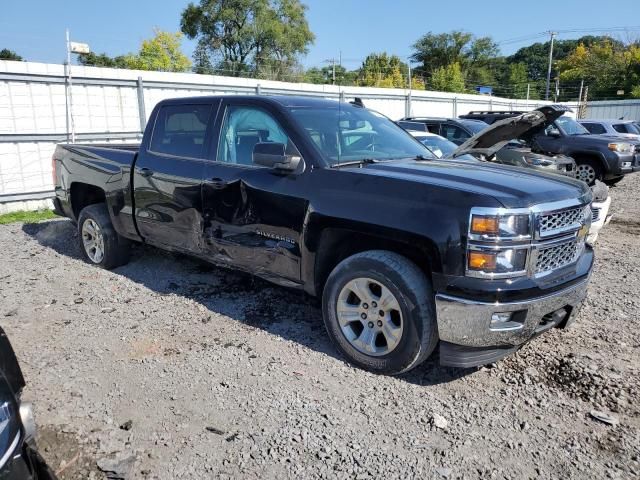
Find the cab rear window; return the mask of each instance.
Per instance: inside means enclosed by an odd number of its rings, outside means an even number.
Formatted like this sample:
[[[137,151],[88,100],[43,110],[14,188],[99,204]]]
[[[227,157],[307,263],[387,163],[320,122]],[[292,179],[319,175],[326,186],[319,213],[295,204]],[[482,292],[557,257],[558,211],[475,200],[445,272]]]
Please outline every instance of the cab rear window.
[[[157,116],[150,144],[149,150],[156,153],[193,158],[205,158],[205,138],[208,120],[211,110],[211,105],[168,105],[161,108]]]

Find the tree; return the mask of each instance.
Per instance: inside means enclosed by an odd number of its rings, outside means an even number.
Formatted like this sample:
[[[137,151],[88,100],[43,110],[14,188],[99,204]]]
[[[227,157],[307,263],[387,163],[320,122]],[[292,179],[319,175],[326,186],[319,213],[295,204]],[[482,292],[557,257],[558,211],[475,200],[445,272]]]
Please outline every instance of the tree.
[[[514,55],[507,57],[507,64],[518,63],[525,63],[529,79],[535,82],[545,82],[547,74],[550,44],[550,42],[539,43],[538,42],[518,50]],[[608,39],[619,46],[623,46],[621,42],[615,41],[603,36],[585,36],[578,39],[566,40],[558,40],[554,42],[554,63],[563,60],[577,48],[581,44],[587,47],[595,43]],[[551,73],[555,76],[555,70]]]
[[[424,75],[428,77],[438,69],[457,63],[464,74],[473,78],[480,76],[486,76],[488,66],[499,54],[499,49],[496,43],[489,37],[475,38],[472,34],[462,31],[453,31],[449,33],[437,34],[430,32],[421,37],[413,46],[414,52],[411,58],[422,65],[417,69]]]
[[[11,50],[5,48],[5,49],[0,50],[0,60],[5,60],[22,61],[23,59],[22,57],[15,52]]]
[[[98,54],[92,52],[87,54],[79,54],[78,59],[79,63],[86,66],[91,66],[111,68],[131,69],[174,72],[185,72],[191,67],[191,62],[181,51],[181,33],[173,33],[155,30],[153,38],[143,41],[138,54],[129,54],[111,57],[104,53]]]
[[[129,68],[129,63],[125,56],[110,57],[105,53],[98,54],[91,52],[87,54],[80,54],[78,57],[78,61],[81,65],[111,68],[120,68],[124,69]]]
[[[190,3],[182,13],[181,22],[182,32],[189,38],[198,40],[196,69],[206,69],[207,65],[213,66],[216,71],[229,75],[238,76],[248,74],[270,78],[285,78],[299,69],[298,57],[308,52],[308,47],[314,40],[314,35],[310,30],[305,16],[306,7],[298,0],[200,0],[198,4]]]
[[[633,86],[640,82],[640,48],[632,44],[627,48],[608,39],[590,45],[580,44],[565,59],[558,63],[559,77],[561,82],[572,82],[577,83],[583,80],[589,86],[590,96],[598,98],[620,98],[616,93],[620,90],[625,92],[624,97],[632,96]]]
[[[528,77],[526,65],[523,63],[515,63],[508,66],[508,70],[507,87],[510,91],[510,98],[527,98],[527,91]]]
[[[433,90],[446,92],[465,93],[465,83],[460,64],[457,62],[441,67],[435,70],[432,75],[428,87]]]
[[[637,85],[633,87],[631,91],[631,97],[634,98],[640,98],[640,85]]]
[[[183,72],[191,69],[191,62],[181,51],[181,46],[182,32],[172,33],[159,30],[155,30],[154,37],[143,41],[138,55],[125,57],[130,68],[144,70],[172,72]]]
[[[304,81],[309,83],[318,84],[333,84],[333,65],[329,65],[321,68],[313,67],[307,70],[304,74]],[[346,86],[356,85],[359,71],[348,71],[343,65],[335,65],[335,84]]]
[[[358,77],[358,84],[364,86],[402,88],[406,86],[408,82],[408,67],[406,63],[402,62],[398,56],[393,55],[389,55],[385,52],[371,54],[367,56],[360,69]]]

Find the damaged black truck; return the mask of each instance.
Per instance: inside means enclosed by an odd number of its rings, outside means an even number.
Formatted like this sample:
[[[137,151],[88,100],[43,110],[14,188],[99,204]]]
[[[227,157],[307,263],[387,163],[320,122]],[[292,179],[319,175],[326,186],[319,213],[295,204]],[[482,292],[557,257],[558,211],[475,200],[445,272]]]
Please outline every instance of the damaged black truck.
[[[221,96],[160,101],[150,117],[141,145],[58,145],[53,158],[57,212],[77,222],[80,247],[87,261],[103,268],[114,268],[129,262],[131,242],[143,242],[170,251],[186,253],[220,266],[243,270],[284,286],[300,289],[320,298],[326,330],[339,351],[353,364],[377,373],[396,374],[415,368],[434,352],[438,343],[440,364],[465,367],[491,363],[513,352],[535,336],[554,327],[565,328],[573,321],[585,296],[594,258],[586,239],[590,223],[591,190],[581,181],[528,170],[485,163],[433,159],[426,147],[382,115],[356,104],[303,97]],[[518,132],[546,121],[542,112],[530,112],[513,121]]]

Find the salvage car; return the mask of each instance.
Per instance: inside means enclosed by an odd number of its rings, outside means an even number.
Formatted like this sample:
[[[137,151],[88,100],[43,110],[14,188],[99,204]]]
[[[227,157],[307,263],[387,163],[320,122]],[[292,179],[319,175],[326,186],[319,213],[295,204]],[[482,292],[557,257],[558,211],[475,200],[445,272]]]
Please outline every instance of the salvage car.
[[[4,480],[55,480],[55,476],[38,453],[35,442],[36,428],[31,405],[21,400],[22,394],[25,384],[23,375],[11,345],[3,329],[0,327],[0,478]]]
[[[640,142],[632,139],[623,139],[618,136],[593,135],[579,123],[568,115],[571,111],[569,107],[558,105],[549,105],[537,110],[553,109],[565,112],[551,124],[547,123],[528,136],[526,142],[533,152],[549,155],[564,155],[573,158],[577,164],[576,171],[577,178],[593,186],[597,179],[609,185],[613,185],[621,181],[626,174],[640,171]],[[500,112],[505,115],[519,116],[516,112]]]
[[[575,178],[576,174],[576,166],[574,161],[569,157],[558,155],[552,157],[538,153],[532,152],[530,147],[514,138],[499,149],[489,157],[484,157],[485,160],[501,164],[521,167],[538,169],[546,172],[566,175]],[[400,125],[436,154],[436,158],[446,158],[451,156],[459,146],[439,136],[425,131],[425,125],[419,122],[411,122],[403,121]],[[482,135],[486,128],[478,134]],[[464,159],[458,155],[457,159]]]
[[[586,293],[594,259],[593,249],[585,242],[591,221],[592,192],[582,181],[494,164],[432,159],[428,149],[387,118],[362,106],[329,100],[286,96],[212,96],[164,100],[154,108],[140,146],[58,144],[53,157],[56,212],[77,222],[79,246],[86,261],[100,268],[115,268],[130,261],[132,240],[191,255],[221,266],[246,271],[283,286],[296,288],[321,298],[323,319],[330,339],[350,363],[380,374],[397,374],[411,370],[428,358],[440,344],[440,364],[467,367],[491,363],[512,353],[534,337],[553,328],[566,328],[575,320]],[[544,123],[545,114],[536,111],[521,117],[522,131]]]

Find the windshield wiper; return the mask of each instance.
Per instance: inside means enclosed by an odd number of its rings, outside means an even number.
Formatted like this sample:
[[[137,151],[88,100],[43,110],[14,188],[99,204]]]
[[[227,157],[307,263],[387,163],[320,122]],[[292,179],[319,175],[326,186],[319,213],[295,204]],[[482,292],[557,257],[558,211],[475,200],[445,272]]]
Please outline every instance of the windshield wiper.
[[[363,159],[344,162],[340,162],[332,165],[331,168],[338,168],[348,166],[366,165],[370,164],[377,163],[380,161],[372,158],[365,158]]]
[[[429,161],[434,160],[434,158],[425,157],[424,155],[420,154],[419,154],[414,157],[413,156],[413,160],[420,161]],[[437,155],[435,159],[439,159],[438,158]],[[435,154],[434,155],[435,157]]]

